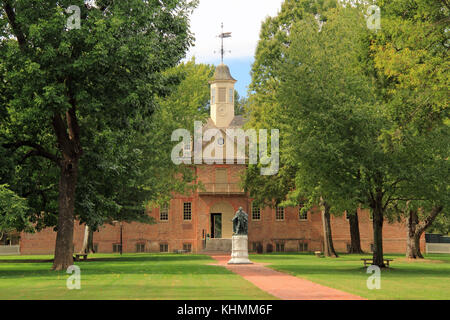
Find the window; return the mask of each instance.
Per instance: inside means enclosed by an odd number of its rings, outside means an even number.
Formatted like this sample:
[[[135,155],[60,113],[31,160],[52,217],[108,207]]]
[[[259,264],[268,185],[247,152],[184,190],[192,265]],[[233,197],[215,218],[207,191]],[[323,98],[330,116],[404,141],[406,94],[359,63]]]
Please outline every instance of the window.
[[[188,221],[192,220],[192,203],[190,202],[185,202],[183,206],[183,220]]]
[[[226,88],[219,88],[219,93],[218,102],[221,103],[226,103]]]
[[[216,92],[216,90],[214,89],[212,89],[212,93],[211,102],[213,104],[215,104]]]
[[[303,212],[302,211],[303,206],[300,206],[299,209],[299,220],[302,221],[307,221],[308,217],[308,215],[307,211]]]
[[[278,207],[277,205],[276,210],[276,220],[280,221],[284,220],[285,216],[285,209],[282,207]]]
[[[145,243],[137,243],[136,246],[136,252],[139,253],[144,253],[145,251]]]
[[[187,252],[191,252],[192,250],[192,244],[190,243],[184,243],[183,246],[183,250]]]
[[[163,253],[167,253],[169,251],[168,248],[168,244],[166,243],[160,243],[160,252]]]
[[[308,243],[306,242],[300,242],[299,245],[299,251],[302,252],[307,252],[308,250]]]
[[[284,243],[276,243],[276,252],[284,252],[285,246],[284,248]]]
[[[113,253],[117,253],[121,252],[121,245],[119,244],[113,244]]]
[[[215,180],[216,184],[226,184],[228,181],[227,173],[227,169],[221,168],[217,168],[215,172]]]
[[[168,221],[169,219],[169,205],[167,204],[163,204],[160,208],[160,221]]]
[[[258,221],[261,220],[261,211],[260,207],[257,206],[252,203],[252,220]]]
[[[261,243],[262,242],[252,242],[252,250],[253,252],[262,253],[263,249],[263,247]]]
[[[233,89],[229,89],[229,102],[232,103],[233,103],[234,95],[234,91]]]

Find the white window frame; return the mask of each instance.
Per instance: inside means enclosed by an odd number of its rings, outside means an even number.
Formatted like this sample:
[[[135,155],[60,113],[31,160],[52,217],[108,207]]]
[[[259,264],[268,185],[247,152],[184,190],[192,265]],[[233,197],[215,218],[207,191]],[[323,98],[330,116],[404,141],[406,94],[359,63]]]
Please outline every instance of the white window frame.
[[[275,220],[278,221],[284,221],[285,219],[285,208],[283,207],[279,207],[277,206],[275,210]],[[282,210],[282,217],[284,218],[280,219],[278,218],[279,214],[279,210],[281,210],[280,213]]]
[[[183,202],[183,221],[192,221],[192,202]],[[189,212],[185,211],[187,210],[187,204],[189,204]],[[186,215],[189,214],[190,218],[188,219],[186,219]]]
[[[163,204],[160,208],[159,220],[165,222],[169,221],[169,216],[170,206],[167,202],[167,204]],[[167,218],[166,219],[162,219],[163,214],[167,216]]]
[[[252,204],[252,211],[251,213],[252,217],[252,221],[261,221],[261,208],[254,205],[253,201]],[[255,214],[257,215],[260,217],[255,219],[255,215]],[[258,210],[258,212],[256,214],[255,212],[255,210]]]

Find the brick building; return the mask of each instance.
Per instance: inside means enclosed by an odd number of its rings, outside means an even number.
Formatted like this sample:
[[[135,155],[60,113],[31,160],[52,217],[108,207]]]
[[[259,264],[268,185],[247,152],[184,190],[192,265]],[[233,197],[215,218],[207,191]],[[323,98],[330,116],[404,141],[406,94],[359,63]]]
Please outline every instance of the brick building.
[[[241,155],[234,153],[232,164],[207,164],[205,159],[202,164],[193,166],[199,181],[205,186],[190,196],[174,195],[169,204],[148,212],[155,220],[157,224],[147,225],[138,223],[107,225],[94,234],[94,245],[99,253],[119,252],[122,245],[123,252],[172,252],[176,250],[186,250],[194,253],[217,251],[231,251],[232,224],[231,220],[240,206],[249,214],[249,250],[254,251],[261,250],[265,252],[278,251],[309,251],[322,250],[323,242],[323,231],[321,215],[317,208],[304,215],[301,214],[298,207],[277,208],[259,208],[252,206],[252,201],[240,186],[240,176],[246,168],[246,164],[238,164]],[[217,67],[211,86],[211,117],[203,128],[203,132],[209,129],[219,130],[226,138],[216,139],[202,145],[203,159],[219,156],[212,152],[206,155],[208,146],[215,143],[226,149],[228,143],[233,143],[225,133],[227,128],[242,128],[245,119],[234,114],[234,85],[236,80],[232,78],[228,67],[222,64]],[[20,242],[20,254],[44,254],[53,253],[57,235],[50,228],[36,234],[22,234]],[[404,253],[406,249],[406,239],[407,231],[405,222],[390,224],[386,222],[383,229],[384,243],[384,251],[388,253]],[[346,252],[350,243],[349,223],[345,216],[332,217],[331,221],[334,245],[337,251]],[[372,224],[368,210],[359,210],[359,221],[362,249],[366,252],[371,252],[373,239]],[[76,224],[74,232],[75,253],[81,249],[84,235],[84,227]],[[185,151],[192,151],[194,143],[189,148],[186,144]],[[421,248],[425,247],[425,240],[421,241]],[[226,161],[226,152],[222,156]]]

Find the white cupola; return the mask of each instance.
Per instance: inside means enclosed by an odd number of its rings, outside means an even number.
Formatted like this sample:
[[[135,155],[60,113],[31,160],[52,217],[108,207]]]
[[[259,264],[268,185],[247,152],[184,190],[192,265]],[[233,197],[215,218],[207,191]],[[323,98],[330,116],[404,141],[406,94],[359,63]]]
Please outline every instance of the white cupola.
[[[211,107],[210,116],[217,128],[227,128],[231,123],[235,117],[234,110],[234,86],[237,81],[231,75],[229,67],[222,63],[218,66],[216,68],[213,80],[210,81],[211,87]]]

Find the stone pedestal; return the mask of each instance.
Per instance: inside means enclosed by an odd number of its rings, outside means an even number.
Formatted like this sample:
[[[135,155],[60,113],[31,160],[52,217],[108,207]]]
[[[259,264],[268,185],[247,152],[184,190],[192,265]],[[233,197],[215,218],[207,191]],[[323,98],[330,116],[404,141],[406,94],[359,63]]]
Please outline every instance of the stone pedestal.
[[[230,264],[252,264],[252,263],[248,258],[248,236],[246,235],[233,235],[232,238],[232,251],[231,260],[227,263]]]

